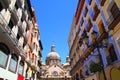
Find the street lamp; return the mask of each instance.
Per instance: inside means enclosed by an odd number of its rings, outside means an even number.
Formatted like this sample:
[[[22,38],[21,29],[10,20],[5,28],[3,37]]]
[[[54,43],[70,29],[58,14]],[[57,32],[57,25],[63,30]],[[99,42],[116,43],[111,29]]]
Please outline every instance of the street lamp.
[[[102,66],[101,65],[104,77],[104,80],[107,80],[104,68],[104,66],[101,53],[100,52],[99,48],[105,47],[107,46],[103,46],[103,44],[107,44],[106,43],[102,43],[102,47],[101,44],[100,46],[98,40],[97,42],[97,37],[98,35],[96,31],[94,31],[91,33],[95,40],[95,42],[91,45],[95,48],[97,48],[98,53],[100,57],[100,62],[101,60]],[[83,40],[88,47],[89,40],[88,42],[88,39],[87,32],[84,30],[84,33],[82,34]],[[104,40],[103,38],[103,42],[106,42],[106,37]]]

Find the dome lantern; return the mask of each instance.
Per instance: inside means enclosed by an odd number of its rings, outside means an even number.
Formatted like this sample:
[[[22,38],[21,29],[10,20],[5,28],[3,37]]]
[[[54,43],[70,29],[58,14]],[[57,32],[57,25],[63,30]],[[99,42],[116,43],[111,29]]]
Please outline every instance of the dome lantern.
[[[55,45],[52,45],[51,48],[51,52],[55,52]]]

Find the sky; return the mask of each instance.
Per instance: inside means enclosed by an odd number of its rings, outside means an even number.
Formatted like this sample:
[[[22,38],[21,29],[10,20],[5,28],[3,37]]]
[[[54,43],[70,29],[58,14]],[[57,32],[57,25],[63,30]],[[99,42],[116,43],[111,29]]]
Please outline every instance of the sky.
[[[66,59],[66,56],[70,55],[69,54],[68,38],[69,36],[70,30],[72,23],[73,18],[77,7],[78,1],[79,0],[29,0],[31,1],[31,5],[34,7],[37,20],[38,26],[39,26],[40,34],[40,38],[42,42],[43,49],[42,54],[42,62],[45,63],[45,60],[47,55],[51,50],[51,46],[53,43],[56,47],[56,52],[60,55],[61,59],[61,62],[64,63],[65,63]]]

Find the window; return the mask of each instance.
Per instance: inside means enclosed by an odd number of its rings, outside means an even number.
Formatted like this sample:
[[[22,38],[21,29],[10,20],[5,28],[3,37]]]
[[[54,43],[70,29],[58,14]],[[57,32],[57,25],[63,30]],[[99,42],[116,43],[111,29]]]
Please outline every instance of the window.
[[[111,60],[113,63],[116,59],[117,61],[117,56],[115,50],[114,51],[114,47],[111,43],[111,47],[109,48],[109,52],[110,54],[109,55],[111,59]]]
[[[11,19],[10,20],[10,21],[8,25],[9,25],[10,29],[12,29],[14,25]]]
[[[5,80],[2,78],[0,78],[0,80]]]
[[[83,73],[82,69],[81,71],[80,69],[80,78],[84,78]]]
[[[101,5],[102,6],[103,6],[106,0],[99,0]]]
[[[20,61],[18,72],[18,73],[22,75],[23,73],[24,66],[24,62],[22,61]]]
[[[94,11],[95,13],[99,10],[96,4],[94,4]]]
[[[6,67],[7,62],[9,53],[10,53],[8,48],[5,44],[1,43],[0,44],[0,66],[2,67]]]
[[[35,64],[37,64],[37,56],[35,54]]]
[[[58,74],[57,70],[56,72],[55,70],[52,74],[55,76],[59,75]]]
[[[0,3],[0,12],[3,8],[1,2]]]
[[[80,21],[80,22],[81,27],[84,21],[83,16]]]
[[[17,39],[19,40],[20,36],[19,32],[17,35]]]
[[[17,3],[17,1],[15,5],[16,9],[18,9],[19,8]]]
[[[109,51],[109,55],[106,57],[108,65],[117,60],[117,56],[115,51],[114,48],[113,44],[111,42],[108,50]]]
[[[110,10],[112,15],[114,19],[118,17],[120,15],[120,11],[115,2]]]
[[[104,33],[105,31],[105,27],[102,21],[103,20],[101,20],[98,25],[99,30],[100,34]]]
[[[23,47],[24,48],[26,44],[24,40]]]
[[[84,55],[84,48],[82,48],[82,55]]]
[[[86,17],[88,10],[87,6],[85,6],[85,12],[84,16]]]
[[[35,37],[37,37],[37,32],[33,33],[35,34]]]
[[[10,71],[15,72],[16,71],[18,58],[15,54],[12,54],[12,57],[10,62],[9,69]]]
[[[7,55],[2,51],[0,49],[0,65],[4,67],[5,67],[8,56],[9,55]]]

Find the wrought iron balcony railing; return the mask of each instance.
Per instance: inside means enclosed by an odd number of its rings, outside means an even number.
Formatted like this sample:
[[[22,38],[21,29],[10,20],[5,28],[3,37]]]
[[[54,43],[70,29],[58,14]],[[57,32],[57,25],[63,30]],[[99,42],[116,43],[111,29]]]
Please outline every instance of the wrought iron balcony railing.
[[[110,30],[114,29],[116,25],[120,22],[120,7],[119,9],[115,9],[112,11],[116,13],[114,13],[107,19],[108,25],[108,29]]]
[[[2,14],[0,12],[0,23],[1,27],[0,27],[3,31],[4,32],[8,34],[9,35],[7,35],[14,45],[16,45],[16,47],[19,51],[21,54],[22,56],[23,54],[25,58],[26,56],[26,54],[23,48],[19,43],[19,40],[17,39],[15,33],[11,30],[13,29],[9,29],[11,28],[7,25],[7,22]]]

